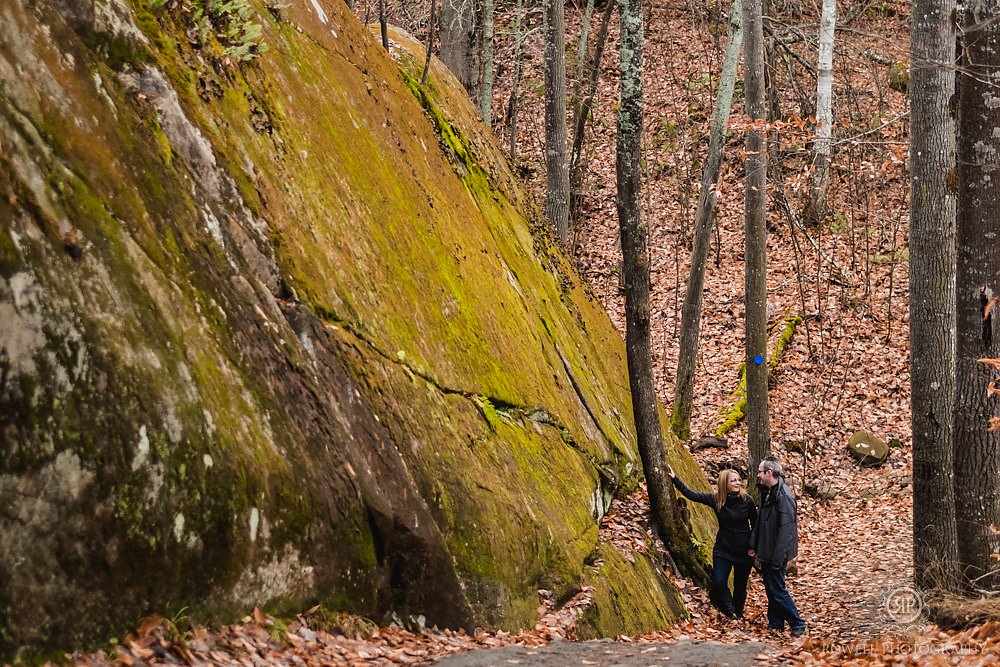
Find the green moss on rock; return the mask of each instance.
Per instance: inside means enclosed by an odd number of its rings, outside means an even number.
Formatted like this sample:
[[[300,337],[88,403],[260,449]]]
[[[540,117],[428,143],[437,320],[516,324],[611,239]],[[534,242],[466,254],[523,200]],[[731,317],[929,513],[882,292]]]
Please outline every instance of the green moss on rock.
[[[403,74],[341,4],[327,7],[333,31],[306,2],[290,7],[280,24],[254,2],[270,53],[242,65],[210,60],[187,38],[184,18],[131,3],[149,47],[94,46],[92,27],[64,19],[72,4],[42,1],[37,12],[14,2],[0,36],[15,30],[27,47],[10,56],[51,84],[52,99],[39,99],[30,86],[12,86],[0,115],[3,144],[0,210],[11,223],[0,230],[0,302],[18,336],[2,336],[0,411],[18,416],[0,457],[0,503],[34,522],[0,521],[0,605],[0,656],[28,647],[82,648],[124,631],[138,616],[169,604],[189,606],[192,619],[232,620],[254,604],[285,610],[317,600],[377,618],[418,612],[441,626],[531,628],[541,586],[567,596],[580,583],[607,498],[632,490],[640,479],[622,340],[552,237],[537,233],[537,218],[495,141],[455,79],[435,63],[429,85],[415,88],[411,67],[420,46],[401,36]],[[661,621],[644,610],[665,601],[654,570],[622,565],[610,554],[598,632]],[[676,469],[695,465],[680,449],[670,452]],[[697,536],[708,530],[699,514],[692,514]]]
[[[589,567],[583,583],[593,587],[593,606],[588,609],[579,621],[579,631],[582,639],[623,635],[634,636],[648,632],[665,629],[677,621],[688,617],[688,612],[677,591],[647,554],[632,552],[626,557],[613,545],[602,543],[594,554],[601,562],[599,568]]]

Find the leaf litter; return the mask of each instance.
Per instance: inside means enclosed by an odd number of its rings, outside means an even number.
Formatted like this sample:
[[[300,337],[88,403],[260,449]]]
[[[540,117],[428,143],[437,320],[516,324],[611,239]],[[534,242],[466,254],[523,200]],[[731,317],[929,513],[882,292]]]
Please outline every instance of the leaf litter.
[[[806,149],[813,110],[801,90],[812,82],[802,63],[812,62],[817,13],[789,2],[774,8],[773,36],[779,45],[777,102],[784,124],[768,126],[772,162],[782,165],[782,188],[769,181],[768,312],[772,322],[790,312],[805,317],[770,381],[769,401],[774,450],[785,463],[799,503],[800,554],[788,585],[810,630],[799,640],[766,630],[765,596],[758,576],[752,575],[745,620],[731,622],[713,609],[706,591],[667,572],[690,610],[690,618],[657,633],[617,639],[623,642],[674,642],[694,639],[727,642],[763,641],[773,649],[759,659],[762,664],[844,665],[993,664],[1000,662],[1000,623],[987,621],[962,630],[943,630],[918,618],[905,624],[892,616],[888,600],[912,582],[912,482],[910,474],[906,221],[908,201],[906,95],[890,88],[889,67],[907,61],[909,3],[893,0],[878,4],[853,0],[840,4],[834,87],[836,121],[830,195],[832,218],[807,229],[776,204],[775,194],[785,193],[794,213],[809,183],[810,157]],[[645,215],[649,228],[653,290],[651,323],[658,395],[669,407],[698,183],[725,38],[725,6],[653,3],[647,6],[646,58]],[[515,633],[481,628],[472,634],[400,623],[380,627],[364,618],[312,609],[283,622],[255,608],[239,623],[212,629],[151,615],[111,650],[66,657],[78,665],[429,665],[446,655],[513,644],[539,647],[557,639],[578,640],[577,619],[591,601],[591,591],[584,586],[567,604],[556,606],[551,591],[539,591],[539,618],[534,629]],[[742,127],[737,99],[718,194],[717,230],[707,273],[692,434],[710,435],[737,379],[743,339]],[[625,329],[614,183],[614,117],[617,94],[617,27],[613,27],[601,66],[602,76],[587,137],[582,217],[571,229],[576,263],[620,331]],[[541,87],[526,86],[520,98],[518,167],[539,199],[545,183]],[[649,549],[648,498],[642,487],[633,496],[615,501],[602,522],[601,536],[628,556]],[[843,448],[851,433],[860,428],[899,442],[882,468],[860,469]],[[722,466],[747,459],[745,426],[728,435],[728,448],[699,450],[694,455],[709,478]],[[539,30],[526,41],[525,81],[541,80],[542,47]],[[500,71],[496,85],[494,118],[502,118],[511,83]],[[407,26],[408,3],[389,3],[397,22],[421,35],[421,26]],[[582,13],[574,6],[566,7],[569,35],[579,34]],[[806,496],[805,485],[826,485],[832,499]],[[497,46],[499,63],[513,48],[501,39]],[[357,2],[359,16],[371,11],[368,2]],[[784,444],[799,443],[803,456]]]

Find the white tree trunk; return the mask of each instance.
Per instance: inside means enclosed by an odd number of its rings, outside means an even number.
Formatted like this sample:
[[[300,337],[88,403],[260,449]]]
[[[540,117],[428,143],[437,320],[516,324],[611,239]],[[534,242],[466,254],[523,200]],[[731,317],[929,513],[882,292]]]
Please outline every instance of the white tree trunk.
[[[814,225],[819,223],[827,214],[827,193],[829,181],[829,168],[831,160],[831,141],[833,120],[832,103],[833,62],[836,16],[836,0],[823,0],[819,37],[819,49],[817,75],[817,104],[816,109],[817,135],[814,147],[815,155],[813,184],[810,209],[805,217],[808,224]]]

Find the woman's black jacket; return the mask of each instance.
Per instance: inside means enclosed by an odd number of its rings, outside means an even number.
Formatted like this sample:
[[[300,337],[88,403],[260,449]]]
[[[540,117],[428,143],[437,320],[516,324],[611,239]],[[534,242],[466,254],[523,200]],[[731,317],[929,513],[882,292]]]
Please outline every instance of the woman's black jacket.
[[[673,479],[674,486],[689,500],[709,506],[715,511],[718,520],[719,528],[712,555],[721,556],[734,561],[750,560],[747,552],[752,528],[757,518],[757,506],[752,497],[741,498],[739,494],[733,493],[728,494],[726,502],[721,509],[716,508],[716,494],[697,492],[688,488],[676,475]]]

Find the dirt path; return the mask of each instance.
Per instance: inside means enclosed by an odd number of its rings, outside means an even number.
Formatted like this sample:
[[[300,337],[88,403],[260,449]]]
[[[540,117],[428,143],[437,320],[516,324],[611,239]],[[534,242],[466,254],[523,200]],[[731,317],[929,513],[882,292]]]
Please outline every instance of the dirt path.
[[[500,649],[481,650],[448,657],[434,664],[443,667],[508,667],[516,665],[531,665],[535,667],[579,667],[583,666],[646,667],[657,665],[698,665],[708,667],[736,667],[753,665],[756,657],[770,648],[766,644],[755,642],[735,644],[696,640],[685,640],[675,643],[626,643],[603,640],[579,642],[555,642],[543,647],[508,646]]]

